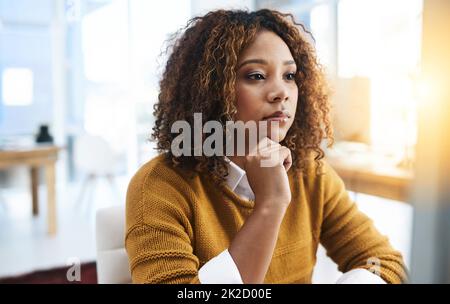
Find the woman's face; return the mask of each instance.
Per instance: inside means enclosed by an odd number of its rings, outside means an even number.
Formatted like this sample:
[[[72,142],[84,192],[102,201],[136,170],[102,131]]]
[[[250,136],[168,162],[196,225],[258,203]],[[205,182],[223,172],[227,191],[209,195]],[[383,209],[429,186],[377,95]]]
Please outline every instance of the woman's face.
[[[295,77],[297,69],[294,59],[286,43],[277,35],[270,31],[265,30],[258,33],[254,41],[240,54],[238,62],[236,88],[236,106],[237,110],[236,119],[245,122],[254,120],[256,122],[266,120],[268,125],[267,136],[273,140],[279,142],[283,140],[294,120],[296,110],[298,95],[298,88],[295,81]],[[278,122],[277,128],[274,122]],[[275,133],[275,137],[270,135]]]

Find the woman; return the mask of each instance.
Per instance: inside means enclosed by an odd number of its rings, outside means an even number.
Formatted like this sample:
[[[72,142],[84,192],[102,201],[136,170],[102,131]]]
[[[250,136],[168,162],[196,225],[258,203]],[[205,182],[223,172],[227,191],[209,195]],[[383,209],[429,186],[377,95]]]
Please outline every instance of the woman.
[[[303,35],[308,32],[290,16],[269,9],[254,12],[217,10],[191,20],[180,37],[176,37],[161,81],[159,100],[155,107],[156,122],[153,135],[161,154],[140,168],[130,183],[127,195],[127,223],[126,242],[133,282],[152,283],[310,283],[319,242],[344,273],[341,282],[401,283],[407,278],[401,254],[391,247],[386,237],[381,236],[370,221],[349,198],[342,181],[323,159],[324,153],[320,147],[321,141],[326,138],[332,143],[328,98],[323,76],[312,48]],[[236,145],[225,154],[231,143],[237,143],[240,138],[230,140],[225,127],[220,131],[226,135],[224,142],[220,139],[211,145],[215,153],[209,154],[198,150],[199,144],[205,143],[212,129],[201,131],[200,142],[182,141],[182,153],[173,151],[180,143],[172,126],[181,120],[194,127],[198,112],[203,120],[199,124],[214,120],[224,127],[229,122],[258,123],[256,144],[252,144],[249,132],[240,133],[244,138],[244,153],[237,153]]]

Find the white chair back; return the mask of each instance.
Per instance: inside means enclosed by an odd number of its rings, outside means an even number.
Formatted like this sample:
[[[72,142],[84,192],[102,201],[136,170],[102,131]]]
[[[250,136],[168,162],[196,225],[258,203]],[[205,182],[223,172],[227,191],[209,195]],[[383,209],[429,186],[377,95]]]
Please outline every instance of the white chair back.
[[[96,235],[97,257],[97,276],[99,284],[108,284],[131,283],[131,274],[129,268],[128,257],[125,248],[124,240],[125,236],[125,208],[122,206],[114,206],[98,210],[96,216]]]
[[[76,140],[74,150],[74,161],[77,169],[87,174],[102,175],[114,174],[116,162],[116,156],[114,151],[110,145],[106,140],[99,136],[85,134],[80,136]]]

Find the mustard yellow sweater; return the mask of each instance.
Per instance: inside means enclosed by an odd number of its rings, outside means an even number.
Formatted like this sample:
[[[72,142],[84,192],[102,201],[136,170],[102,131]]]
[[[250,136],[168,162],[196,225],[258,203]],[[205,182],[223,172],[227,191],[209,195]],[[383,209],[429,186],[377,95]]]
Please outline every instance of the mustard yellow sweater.
[[[254,202],[241,199],[226,185],[218,186],[206,175],[196,175],[190,180],[181,169],[173,168],[166,160],[165,155],[160,155],[140,168],[130,182],[127,194],[126,221],[126,233],[125,240],[133,282],[138,283],[199,283],[198,270],[208,261],[229,247],[231,241],[253,210]],[[386,238],[376,230],[371,220],[358,210],[356,206],[349,198],[342,181],[331,167],[323,160],[323,174],[317,175],[313,161],[302,177],[292,170],[288,170],[292,199],[281,225],[279,235],[270,266],[265,278],[265,283],[310,283],[319,242],[326,248],[328,254],[338,265],[340,271],[345,272],[357,268],[380,271],[381,278],[390,283],[400,283],[406,280],[406,270],[403,264],[401,254],[393,249]]]

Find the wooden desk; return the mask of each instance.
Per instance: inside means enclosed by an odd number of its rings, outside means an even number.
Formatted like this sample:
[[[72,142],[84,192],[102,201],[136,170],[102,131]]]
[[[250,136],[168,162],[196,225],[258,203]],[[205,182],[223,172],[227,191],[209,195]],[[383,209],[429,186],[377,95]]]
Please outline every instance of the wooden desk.
[[[55,146],[47,145],[37,145],[35,146],[26,148],[8,149],[0,150],[0,170],[14,166],[23,165],[30,167],[32,200],[32,209],[33,215],[38,215],[39,211],[38,205],[38,170],[41,166],[45,168],[45,177],[47,189],[47,209],[48,231],[49,235],[54,235],[56,232],[56,199],[55,176],[55,166],[60,148]]]
[[[343,180],[346,186],[347,190],[381,197],[398,201],[407,202],[408,200],[410,189],[409,189],[413,179],[413,175],[412,171],[391,166],[382,166],[369,163],[365,166],[358,165],[352,165],[350,161],[341,161],[336,158],[327,158],[327,160]]]

